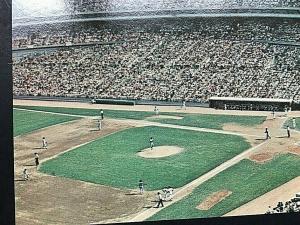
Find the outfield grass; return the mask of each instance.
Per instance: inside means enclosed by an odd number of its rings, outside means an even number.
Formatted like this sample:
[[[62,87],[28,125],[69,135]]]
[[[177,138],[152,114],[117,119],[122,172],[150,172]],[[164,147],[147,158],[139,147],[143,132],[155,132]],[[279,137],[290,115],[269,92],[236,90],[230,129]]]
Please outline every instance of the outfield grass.
[[[257,164],[248,160],[244,160],[209,180],[195,189],[192,194],[191,194],[182,200],[164,209],[153,216],[148,220],[176,219],[206,217],[214,217],[221,216],[246,203],[266,193],[300,175],[300,157],[289,154],[277,156],[274,160],[264,164]],[[195,209],[208,195],[225,189],[233,192],[231,195],[207,211]]]
[[[249,143],[239,136],[201,132],[159,127],[141,127],[124,130],[102,138],[61,155],[42,164],[40,170],[46,173],[75,179],[100,184],[122,188],[137,188],[138,179],[144,180],[146,184],[146,190],[157,190],[169,185],[176,187],[180,187],[212,169],[227,160],[242,152],[250,147]],[[184,148],[184,151],[179,154],[167,157],[156,159],[145,159],[135,154],[139,151],[149,147],[149,139],[152,135],[154,139],[155,146],[170,145],[175,145]]]
[[[16,108],[20,108],[33,110],[51,112],[68,114],[86,116],[100,116],[100,109],[92,109],[74,108],[54,107],[33,106],[13,106]],[[152,112],[136,111],[116,110],[109,110],[105,109],[104,112],[104,117],[115,118],[134,119],[141,120],[153,115],[155,114]]]
[[[262,123],[266,118],[265,116],[247,116],[225,115],[217,115],[199,114],[177,113],[160,113],[160,115],[166,115],[179,116],[184,118],[179,120],[174,119],[154,118],[147,118],[155,115],[154,112],[144,111],[137,111],[115,110],[106,110],[105,108],[104,113],[105,117],[114,118],[132,119],[143,120],[147,119],[147,120],[170,124],[198,127],[205,128],[222,129],[223,125],[227,123],[234,123],[245,126],[252,126],[257,125]],[[14,106],[17,108],[29,109],[34,110],[52,112],[68,114],[88,116],[99,116],[99,109],[85,109],[73,108],[51,107],[29,106]]]
[[[43,128],[53,125],[78,119],[77,117],[66,116],[49,114],[46,113],[36,112],[21,110],[14,109],[13,112],[14,132],[14,136],[16,136],[24,134]]]
[[[178,125],[189,126],[207,128],[222,129],[223,125],[227,123],[233,123],[238,124],[244,126],[254,126],[260,124],[264,122],[266,118],[265,116],[247,116],[225,115],[218,115],[198,114],[182,114],[178,116],[183,116],[183,119],[178,120],[170,119],[151,118],[151,121],[155,121],[163,123],[174,124]]]

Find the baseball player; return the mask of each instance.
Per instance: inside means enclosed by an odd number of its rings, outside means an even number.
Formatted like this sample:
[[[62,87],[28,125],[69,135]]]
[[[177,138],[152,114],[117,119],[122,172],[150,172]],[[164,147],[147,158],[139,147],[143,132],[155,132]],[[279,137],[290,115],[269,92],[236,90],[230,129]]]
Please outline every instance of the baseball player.
[[[155,106],[154,111],[156,116],[160,115],[159,114],[159,108],[158,110],[157,106]]]
[[[185,100],[183,100],[182,105],[182,109],[186,110],[186,104]]]
[[[287,127],[287,135],[289,139],[290,137],[290,129],[288,125]]]
[[[271,136],[269,134],[268,128],[266,128],[265,131],[266,136],[266,140],[269,139],[271,139]]]
[[[289,115],[288,114],[288,107],[286,105],[284,109],[285,113],[285,116]]]
[[[45,137],[43,137],[42,140],[42,147],[43,149],[47,149],[48,144]]]
[[[161,193],[159,192],[157,193],[158,197],[158,203],[157,207],[158,209],[161,204],[163,208],[164,207],[163,203],[163,199]]]
[[[35,157],[35,164],[37,168],[39,165],[39,157],[38,153],[34,153]]]
[[[172,187],[168,186],[168,187],[163,189],[162,191],[164,192],[165,196],[165,201],[172,201],[173,195],[173,193],[174,189]]]
[[[296,119],[294,117],[292,120],[293,128],[296,129]]]
[[[27,170],[28,169],[24,168],[23,173],[23,178],[24,180],[28,180],[29,179],[29,175]]]
[[[140,194],[143,194],[144,190],[144,182],[141,180],[139,180],[138,187],[139,185]]]
[[[153,137],[150,137],[149,143],[150,141],[150,145],[151,151],[153,149],[154,145],[154,141]]]
[[[98,130],[100,130],[102,129],[102,120],[98,119],[98,124],[97,122]]]
[[[275,110],[273,109],[272,111],[273,119],[275,119]]]
[[[100,115],[102,121],[104,118],[104,114],[103,109],[100,110]]]

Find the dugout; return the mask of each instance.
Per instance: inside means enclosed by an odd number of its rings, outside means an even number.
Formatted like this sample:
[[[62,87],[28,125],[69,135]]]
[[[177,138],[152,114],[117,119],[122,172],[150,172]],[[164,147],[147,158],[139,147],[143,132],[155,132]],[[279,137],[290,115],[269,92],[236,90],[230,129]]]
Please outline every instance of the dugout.
[[[293,100],[291,99],[281,99],[259,98],[245,98],[225,97],[211,97],[209,100],[209,107],[211,108],[229,110],[240,110],[261,111],[273,111],[271,110],[280,111],[285,111],[286,107],[288,110],[292,109],[293,104]]]

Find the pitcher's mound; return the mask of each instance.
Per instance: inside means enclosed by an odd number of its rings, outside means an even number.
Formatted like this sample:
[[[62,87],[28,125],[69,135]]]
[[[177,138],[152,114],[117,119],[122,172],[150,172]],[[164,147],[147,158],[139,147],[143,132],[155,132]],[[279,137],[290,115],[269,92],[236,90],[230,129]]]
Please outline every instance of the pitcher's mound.
[[[146,158],[158,158],[170,156],[176,154],[177,154],[183,151],[183,148],[181,148],[177,146],[156,146],[158,147],[154,147],[151,151],[151,148],[144,149],[143,151],[136,153],[140,156]]]

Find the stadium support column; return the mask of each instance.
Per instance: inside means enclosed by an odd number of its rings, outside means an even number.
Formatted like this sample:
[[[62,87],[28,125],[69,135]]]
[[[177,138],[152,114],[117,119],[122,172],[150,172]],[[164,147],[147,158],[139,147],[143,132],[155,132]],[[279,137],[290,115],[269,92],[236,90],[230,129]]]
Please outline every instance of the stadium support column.
[[[1,173],[0,198],[0,211],[1,225],[15,225],[15,212],[14,189],[14,167],[13,140],[12,107],[12,71],[11,40],[11,0],[2,0],[0,3],[0,33],[1,31],[0,40],[0,147],[0,169]]]

